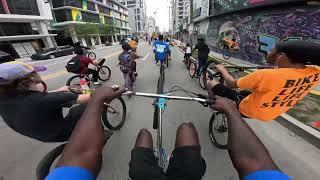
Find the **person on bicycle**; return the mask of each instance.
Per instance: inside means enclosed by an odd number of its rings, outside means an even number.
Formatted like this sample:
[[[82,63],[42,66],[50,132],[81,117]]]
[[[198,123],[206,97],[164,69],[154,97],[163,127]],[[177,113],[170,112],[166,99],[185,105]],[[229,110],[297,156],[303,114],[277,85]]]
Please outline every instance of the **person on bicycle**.
[[[268,63],[276,64],[278,68],[258,70],[240,79],[235,79],[229,74],[227,69],[222,65],[216,65],[217,70],[219,70],[226,83],[227,87],[214,81],[209,82],[209,88],[217,95],[226,97],[237,102],[242,115],[252,118],[267,122],[273,120],[283,113],[287,112],[291,108],[307,95],[310,91],[320,83],[320,63],[319,59],[320,51],[320,44],[301,40],[297,41],[279,42],[267,56]],[[231,90],[237,88],[247,90],[239,93],[233,90]]]
[[[100,85],[102,84],[98,81],[99,75],[99,71],[98,71],[96,66],[102,65],[105,61],[104,59],[99,62],[98,61],[96,62],[92,60],[88,57],[83,54],[83,51],[77,51],[76,53],[76,57],[73,57],[80,61],[80,67],[77,73],[78,74],[83,74],[88,75],[92,74],[92,80],[93,80],[95,85]]]
[[[197,78],[200,77],[200,72],[202,67],[206,67],[209,53],[210,53],[210,50],[208,46],[205,42],[205,40],[204,38],[200,38],[199,37],[198,42],[192,52],[195,52],[193,51],[198,50],[198,62],[199,64],[197,68],[196,76]]]
[[[171,50],[170,45],[171,47],[170,42],[170,41],[167,37],[166,42],[169,46],[168,55],[169,60],[171,60]]]
[[[63,87],[57,90],[46,93],[40,92],[35,88],[37,84],[42,82],[40,75],[36,72],[37,68],[24,64],[10,64],[4,63],[0,65],[0,114],[7,125],[15,131],[25,136],[44,142],[63,142],[68,140],[77,122],[81,116],[90,98],[90,95],[78,95],[69,92],[68,87]],[[64,118],[62,111],[64,107],[70,107],[75,104],[81,104],[71,108],[68,114]]]
[[[132,180],[160,180],[169,179],[200,180],[205,173],[206,169],[204,160],[201,156],[201,149],[197,132],[192,123],[183,123],[177,129],[175,148],[170,158],[169,165],[165,174],[159,166],[154,153],[152,135],[148,130],[144,129],[140,130],[136,140],[135,146],[131,152],[131,160],[129,164],[129,175]],[[101,157],[103,148],[103,133],[101,130],[103,126],[100,119],[96,112],[100,110],[103,106],[103,102],[109,102],[114,98],[119,96],[125,91],[112,88],[99,90],[95,93],[90,101],[86,110],[77,125],[55,169],[47,176],[46,180],[65,180],[70,179],[93,180],[96,174],[98,173],[96,169]],[[234,166],[238,173],[240,179],[249,180],[265,180],[269,179],[276,180],[291,180],[289,176],[280,171],[272,159],[267,149],[255,134],[245,120],[241,118],[240,114],[237,109],[235,103],[225,98],[216,96],[212,96],[214,103],[211,107],[215,110],[221,111],[226,114],[230,128],[228,142],[229,154]]]
[[[135,52],[136,52],[137,47],[137,43],[135,39],[136,38],[130,38],[132,39],[128,41],[128,43],[130,46],[132,51]]]
[[[155,56],[156,64],[159,64],[159,60],[162,63],[166,58],[169,51],[169,46],[165,41],[164,43],[164,39],[163,35],[159,35],[159,39],[157,40],[155,40],[154,45]]]
[[[85,50],[89,50],[91,48],[83,46],[83,44],[80,40],[78,43],[77,41],[74,45],[74,50],[76,54],[85,54]]]
[[[186,62],[184,61],[189,60],[192,55],[192,49],[190,45],[190,43],[187,43],[185,48],[184,49],[184,58],[183,62]]]
[[[142,56],[139,56],[135,53],[131,51],[130,52],[131,48],[130,45],[128,43],[124,43],[122,46],[123,51],[118,57],[120,69],[123,74],[123,75],[125,82],[125,88],[129,89],[127,90],[132,92],[135,80],[135,76],[137,76],[136,68],[136,64],[135,60],[141,57]]]

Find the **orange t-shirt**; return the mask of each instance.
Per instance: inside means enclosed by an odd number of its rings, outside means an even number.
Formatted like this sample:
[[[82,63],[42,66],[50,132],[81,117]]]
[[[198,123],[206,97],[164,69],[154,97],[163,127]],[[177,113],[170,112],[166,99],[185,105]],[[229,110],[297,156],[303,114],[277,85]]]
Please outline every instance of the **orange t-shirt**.
[[[308,93],[320,83],[320,66],[308,66],[304,69],[286,68],[259,70],[237,80],[237,86],[241,89],[251,90],[252,94],[242,100],[239,106],[239,109],[242,114],[248,117],[264,121],[271,121],[294,106],[299,101],[305,97]]]

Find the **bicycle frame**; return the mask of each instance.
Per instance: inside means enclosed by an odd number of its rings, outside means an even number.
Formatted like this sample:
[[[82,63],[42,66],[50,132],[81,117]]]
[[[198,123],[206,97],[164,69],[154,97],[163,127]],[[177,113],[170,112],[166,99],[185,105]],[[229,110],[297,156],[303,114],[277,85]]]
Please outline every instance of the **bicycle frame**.
[[[203,98],[197,97],[190,97],[174,96],[157,94],[147,93],[137,92],[133,92],[135,93],[124,93],[124,95],[131,95],[143,97],[152,98],[158,98],[157,105],[159,109],[157,135],[157,149],[155,149],[156,155],[158,159],[159,165],[161,168],[165,168],[166,157],[167,157],[165,150],[163,149],[162,142],[162,133],[163,115],[165,108],[167,100],[174,100],[191,101],[195,101],[200,103],[206,106],[210,103],[209,100]]]

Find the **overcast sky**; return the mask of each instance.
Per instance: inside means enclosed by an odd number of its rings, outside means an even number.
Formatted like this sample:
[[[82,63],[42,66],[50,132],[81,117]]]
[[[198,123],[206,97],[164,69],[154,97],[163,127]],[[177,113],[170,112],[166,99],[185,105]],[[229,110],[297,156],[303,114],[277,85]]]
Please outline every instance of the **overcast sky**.
[[[170,0],[145,0],[146,2],[147,12],[147,16],[150,16],[155,17],[156,21],[156,26],[157,24],[160,28],[160,31],[168,31],[169,29],[169,12]],[[157,11],[157,12],[155,15],[154,12]]]

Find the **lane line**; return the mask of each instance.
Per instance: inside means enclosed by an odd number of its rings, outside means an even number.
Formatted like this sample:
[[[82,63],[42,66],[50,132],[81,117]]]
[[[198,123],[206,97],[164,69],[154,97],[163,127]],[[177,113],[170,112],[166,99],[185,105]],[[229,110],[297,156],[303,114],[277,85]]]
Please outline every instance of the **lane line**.
[[[150,53],[149,51],[142,60],[143,61],[147,61],[145,60],[149,57]]]
[[[62,70],[58,71],[54,73],[44,76],[42,76],[43,81],[44,80],[48,80],[62,75],[67,74],[67,71],[65,70]]]

